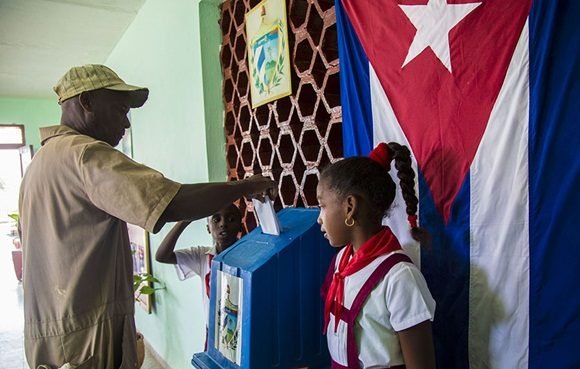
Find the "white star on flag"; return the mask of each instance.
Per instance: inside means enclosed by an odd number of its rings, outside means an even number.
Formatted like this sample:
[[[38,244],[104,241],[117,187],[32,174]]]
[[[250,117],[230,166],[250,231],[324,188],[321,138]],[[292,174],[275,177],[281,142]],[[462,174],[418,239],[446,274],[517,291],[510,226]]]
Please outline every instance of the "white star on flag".
[[[448,33],[453,28],[466,16],[482,3],[480,2],[462,4],[449,4],[444,0],[429,0],[427,5],[399,5],[399,6],[417,30],[417,32],[411,44],[407,55],[402,67],[410,62],[426,48],[430,47],[438,58],[447,69],[451,72],[451,65]]]

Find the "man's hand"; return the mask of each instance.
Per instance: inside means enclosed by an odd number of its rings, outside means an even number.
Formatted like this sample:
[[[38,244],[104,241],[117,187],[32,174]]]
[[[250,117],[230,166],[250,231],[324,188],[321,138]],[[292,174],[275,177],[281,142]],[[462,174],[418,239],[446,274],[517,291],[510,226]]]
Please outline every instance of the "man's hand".
[[[175,195],[159,219],[154,228],[154,233],[158,232],[165,223],[169,222],[187,220],[195,220],[209,216],[222,209],[222,208],[243,196],[250,198],[255,198],[263,202],[266,195],[273,199],[278,195],[277,183],[268,177],[261,175],[255,175],[246,179],[236,181],[213,183],[182,184],[179,190]]]
[[[264,203],[266,195],[272,200],[276,198],[278,191],[277,183],[272,180],[272,179],[261,174],[257,174],[244,180],[248,186],[248,190],[245,196],[249,198],[255,198]]]

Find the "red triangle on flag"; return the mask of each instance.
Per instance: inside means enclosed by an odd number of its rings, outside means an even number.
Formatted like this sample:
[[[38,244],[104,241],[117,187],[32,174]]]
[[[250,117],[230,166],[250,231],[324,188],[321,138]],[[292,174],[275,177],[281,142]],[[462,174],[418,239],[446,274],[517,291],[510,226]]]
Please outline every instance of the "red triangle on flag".
[[[510,61],[528,16],[532,0],[461,0],[430,0],[444,5],[481,3],[448,32],[448,40],[451,71],[444,65],[432,47],[428,47],[404,65],[410,47],[418,31],[412,22],[399,5],[426,5],[428,0],[416,1],[375,0],[371,1],[342,0],[345,11],[384,90],[396,117],[411,146],[419,167],[432,193],[435,203],[447,223],[453,202],[459,191],[472,162],[488,122],[493,107],[505,78]]]

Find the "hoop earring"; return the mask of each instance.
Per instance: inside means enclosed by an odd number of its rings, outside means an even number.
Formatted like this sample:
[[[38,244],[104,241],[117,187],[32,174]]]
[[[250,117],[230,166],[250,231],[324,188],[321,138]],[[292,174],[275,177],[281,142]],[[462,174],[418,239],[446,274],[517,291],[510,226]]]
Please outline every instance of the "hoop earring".
[[[350,218],[351,222],[349,224],[348,219],[349,218],[345,218],[344,223],[347,227],[351,227],[354,226],[355,222],[354,219]]]

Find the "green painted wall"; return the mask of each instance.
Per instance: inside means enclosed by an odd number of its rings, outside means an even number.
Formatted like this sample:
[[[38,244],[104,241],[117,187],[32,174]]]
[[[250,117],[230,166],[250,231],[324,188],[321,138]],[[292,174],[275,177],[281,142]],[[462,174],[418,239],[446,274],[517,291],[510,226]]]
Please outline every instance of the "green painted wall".
[[[23,124],[25,127],[25,133],[26,143],[34,146],[36,152],[40,146],[39,127],[59,124],[61,111],[55,95],[54,99],[32,99],[16,98],[0,97],[0,124]]]
[[[227,181],[226,151],[224,125],[224,103],[222,89],[223,82],[219,52],[222,41],[222,34],[219,26],[220,14],[219,4],[222,0],[201,0],[199,6],[201,36],[201,48],[204,101],[206,128],[208,164],[208,173],[210,181]]]
[[[220,35],[218,1],[196,0],[148,0],[105,63],[115,69],[128,83],[150,87],[150,97],[144,107],[131,111],[134,159],[159,170],[169,178],[186,183],[213,181],[224,181],[226,177],[223,120],[222,84],[219,57]],[[205,321],[201,298],[201,281],[197,277],[183,282],[178,280],[173,266],[160,264],[152,260],[153,274],[165,283],[166,289],[156,292],[153,312],[149,315],[136,306],[137,326],[158,354],[174,369],[191,368],[190,360],[193,353],[202,351],[205,338]],[[211,244],[211,239],[207,232],[205,219],[192,224],[182,236],[176,248]],[[156,235],[151,235],[151,254],[153,257],[159,244],[172,225],[167,225]]]

